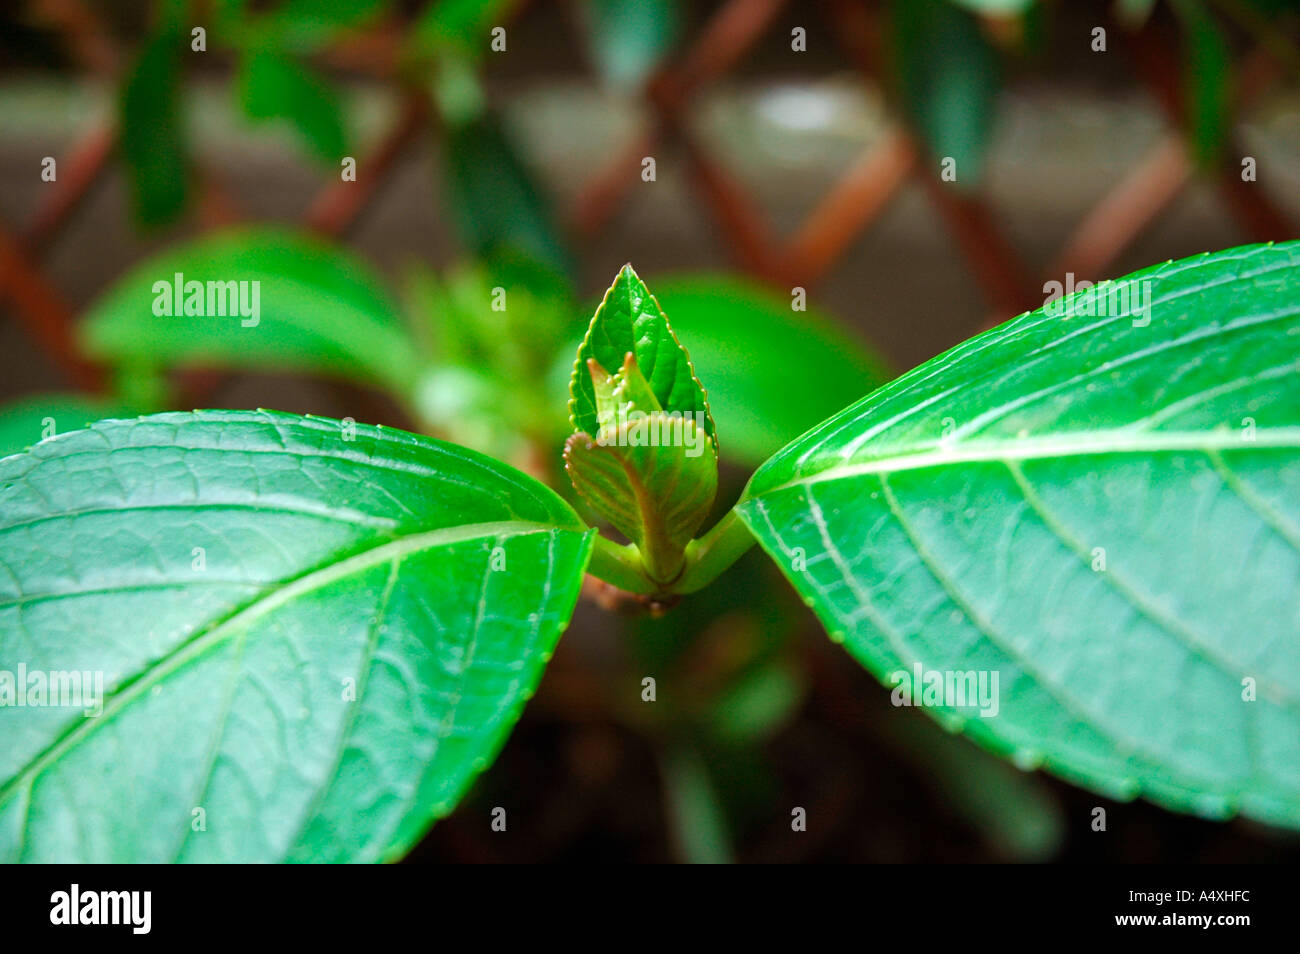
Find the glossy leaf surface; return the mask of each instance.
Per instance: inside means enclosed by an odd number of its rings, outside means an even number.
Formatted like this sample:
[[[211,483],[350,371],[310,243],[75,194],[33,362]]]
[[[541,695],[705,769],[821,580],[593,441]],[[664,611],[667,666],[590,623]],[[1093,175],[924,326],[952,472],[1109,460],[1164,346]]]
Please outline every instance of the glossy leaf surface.
[[[593,359],[610,374],[623,366],[626,356],[631,353],[662,410],[693,417],[697,414],[710,438],[715,434],[704,389],[694,371],[688,353],[678,340],[662,308],[632,267],[628,265],[622,269],[597,309],[578,352],[571,380],[570,416],[574,429],[594,435],[599,431],[596,395],[587,362]]]
[[[1300,272],[1300,242],[1229,250],[1170,263],[1086,290],[978,336],[908,373],[796,440],[757,472],[740,507],[742,516],[837,640],[883,681],[900,687],[902,672],[998,674],[995,710],[951,693],[927,710],[994,750],[1120,798],[1143,794],[1168,807],[1218,817],[1239,811],[1270,822],[1300,827]]]
[[[540,483],[476,453],[404,432],[270,412],[213,411],[106,422],[53,439],[0,464],[0,671],[102,674],[102,705],[0,705],[0,859],[7,861],[183,861],[384,860],[403,855],[434,819],[450,811],[476,774],[491,761],[534,688],[576,601],[592,538],[565,503]]]

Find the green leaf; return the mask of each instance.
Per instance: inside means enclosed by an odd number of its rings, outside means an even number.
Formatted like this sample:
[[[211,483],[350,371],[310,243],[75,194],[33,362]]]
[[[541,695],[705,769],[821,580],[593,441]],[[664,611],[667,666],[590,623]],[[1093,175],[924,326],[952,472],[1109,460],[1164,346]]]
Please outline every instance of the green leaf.
[[[445,52],[449,48],[456,53],[477,58],[490,50],[491,30],[495,27],[503,27],[515,0],[435,0],[416,23],[414,34],[418,42],[436,54]]]
[[[662,587],[676,580],[685,566],[685,548],[708,514],[717,490],[718,451],[705,393],[659,305],[629,264],[621,270],[592,319],[578,354],[571,382],[570,420],[576,432],[565,442],[565,467],[577,492],[635,545],[647,578]]]
[[[1174,0],[1173,6],[1181,21],[1184,33],[1184,78],[1186,117],[1197,161],[1204,165],[1212,164],[1221,152],[1226,138],[1230,111],[1231,56],[1225,37],[1206,7],[1197,0]]]
[[[75,393],[51,393],[21,398],[0,408],[0,457],[22,451],[48,437],[82,428],[98,419],[123,413],[124,409],[113,402]]]
[[[573,270],[569,254],[554,223],[552,211],[495,115],[483,112],[470,121],[449,124],[442,139],[446,189],[454,223],[468,251],[479,257],[500,257],[525,256],[566,274]]]
[[[930,713],[1023,766],[1038,765],[1118,799],[1143,794],[1169,808],[1220,818],[1237,811],[1268,822],[1300,827],[1300,392],[1300,242],[1241,248],[1168,263],[1081,291],[972,339],[906,374],[792,443],[755,473],[738,512],[836,638],[876,676],[902,688],[900,672],[983,673],[999,679],[998,710],[950,697]]]
[[[565,466],[575,489],[591,506],[638,547],[647,576],[656,583],[669,584],[679,577],[685,562],[685,548],[708,514],[717,491],[717,458],[710,441],[694,421],[657,412],[601,430],[596,438],[584,433],[572,435],[565,443]]]
[[[594,435],[600,432],[595,391],[587,362],[594,359],[605,371],[622,368],[627,353],[633,354],[637,366],[648,382],[662,410],[700,419],[709,438],[714,438],[714,426],[704,388],[696,376],[686,349],[680,344],[658,302],[629,264],[625,265],[599,305],[577,354],[570,382],[570,419],[574,430]]]
[[[660,759],[672,830],[684,861],[694,864],[729,864],[733,861],[725,810],[711,778],[708,766],[699,752],[685,742],[672,746]]]
[[[731,745],[757,745],[788,722],[805,695],[805,687],[799,672],[785,660],[777,658],[756,667],[736,680],[712,706],[708,725],[714,735]]]
[[[53,706],[0,707],[0,859],[7,861],[371,861],[400,858],[435,818],[446,814],[495,755],[534,687],[575,604],[592,537],[560,497],[532,479],[473,452],[400,431],[272,412],[210,411],[107,422],[53,439],[0,464],[0,658],[10,670],[103,673],[102,713]]]
[[[671,49],[681,33],[681,8],[677,0],[585,0],[581,7],[589,47],[593,58],[602,75],[616,89],[630,90],[643,83]]]
[[[476,132],[471,123],[489,124],[494,121],[486,114],[487,98],[479,79],[482,59],[491,49],[493,29],[504,28],[515,4],[514,0],[435,0],[417,20],[411,31],[404,57],[416,72],[430,78],[434,98],[442,118],[452,132],[467,126],[468,139]],[[448,163],[455,159],[455,150],[449,146],[447,151]],[[516,175],[516,170],[503,170],[508,176]]]
[[[347,150],[338,97],[334,89],[304,64],[294,60],[272,47],[263,45],[247,51],[242,60],[239,81],[240,102],[245,114],[252,120],[284,119],[290,122],[318,159],[324,162],[336,164]]]
[[[359,27],[374,19],[387,5],[386,0],[287,0],[261,16],[262,26],[281,37],[289,44],[296,47],[317,47],[339,36],[342,32]]]
[[[438,114],[447,129],[458,129],[474,122],[482,121],[487,114],[489,106],[487,93],[481,81],[480,66],[476,58],[452,49],[428,65],[429,86]]]
[[[188,193],[188,159],[180,113],[180,100],[183,80],[181,57],[188,48],[188,33],[175,18],[168,17],[160,28],[148,38],[136,62],[128,75],[120,97],[120,145],[131,183],[136,217],[145,226],[164,224],[176,218],[184,207]]]
[[[177,400],[165,369],[151,361],[124,361],[109,369],[109,390],[116,398],[118,406],[88,418],[83,422],[88,424],[98,419],[148,413],[173,409]]]
[[[1148,21],[1156,5],[1156,0],[1115,0],[1113,13],[1116,18],[1126,29],[1135,32],[1141,29]]]
[[[998,56],[983,34],[976,17],[944,0],[894,0],[891,5],[892,50],[904,105],[936,161],[951,156],[956,162],[956,186],[969,187],[980,181],[1000,83]]]
[[[722,438],[723,457],[754,468],[795,437],[889,379],[884,363],[818,310],[794,311],[790,299],[747,280],[718,275],[695,275],[656,280],[657,297],[670,311],[674,329],[689,343],[692,363],[702,380],[708,382],[708,404]]]
[[[976,14],[994,16],[1010,16],[1024,14],[1034,5],[1035,0],[949,0],[956,6],[964,8]]]
[[[272,229],[238,229],[213,235],[163,253],[134,269],[92,306],[80,334],[89,354],[116,363],[133,361],[169,365],[302,370],[355,378],[405,394],[413,387],[420,364],[417,351],[384,287],[365,265],[346,252],[308,235]],[[174,296],[167,291],[179,273],[186,282],[205,282],[204,315],[174,314]],[[206,291],[208,282],[247,282],[244,313],[215,298],[209,308]],[[250,318],[255,287],[259,314]],[[171,314],[156,314],[171,299]]]

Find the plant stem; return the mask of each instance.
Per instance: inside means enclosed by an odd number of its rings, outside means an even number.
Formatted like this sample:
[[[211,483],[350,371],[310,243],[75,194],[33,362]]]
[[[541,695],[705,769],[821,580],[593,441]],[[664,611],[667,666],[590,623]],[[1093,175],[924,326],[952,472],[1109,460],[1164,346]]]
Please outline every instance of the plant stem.
[[[738,560],[757,541],[733,508],[704,536],[692,541],[686,547],[686,568],[671,588],[673,593],[684,594],[694,592],[704,587]]]
[[[597,533],[588,572],[599,579],[631,593],[650,595],[687,594],[703,588],[740,558],[756,541],[734,510],[727,513],[707,534],[690,542],[685,549],[685,567],[676,580],[669,584],[659,584],[647,577],[640,552],[635,545],[620,545]]]
[[[620,545],[598,533],[588,568],[590,574],[625,591],[640,594],[657,594],[662,590],[644,575],[640,552],[634,545]]]

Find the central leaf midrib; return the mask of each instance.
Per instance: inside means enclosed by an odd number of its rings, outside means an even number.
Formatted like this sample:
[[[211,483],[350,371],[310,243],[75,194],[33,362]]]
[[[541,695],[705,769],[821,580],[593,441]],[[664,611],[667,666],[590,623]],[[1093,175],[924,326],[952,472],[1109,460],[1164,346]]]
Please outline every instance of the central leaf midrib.
[[[437,529],[386,542],[341,560],[311,569],[215,621],[121,684],[98,718],[79,720],[19,769],[0,789],[0,807],[5,806],[31,775],[31,782],[52,763],[123,709],[159,680],[206,652],[238,627],[262,616],[300,596],[375,565],[419,551],[485,537],[516,536],[566,529],[555,525],[524,521],[500,521]]]
[[[864,409],[851,421],[844,421],[824,437],[830,440],[845,430],[863,423],[871,414],[884,408],[890,400],[903,397],[911,390],[921,387],[939,375],[947,373],[961,361],[968,361],[994,348],[1030,338],[1044,326],[1060,320],[1039,309],[959,344],[923,365],[885,385],[874,394],[878,399],[874,407]],[[991,365],[980,370],[975,378],[947,388],[920,401],[912,401],[907,409],[874,426],[880,434],[888,427],[914,416],[923,409],[945,398],[986,381],[1000,372],[999,366]],[[1075,338],[1088,337],[1117,322],[1132,317],[1127,311],[1122,314],[1101,317],[1099,321],[1070,331],[1017,357],[1023,361],[1062,347]],[[1152,304],[1165,305],[1192,294],[1202,293],[1244,278],[1255,279],[1294,266],[1288,261],[1260,269],[1245,276],[1228,275],[1207,283],[1181,288]],[[1161,270],[1161,280],[1170,280],[1182,272],[1202,267],[1200,263],[1180,262]],[[803,461],[816,453],[816,445],[804,451],[798,460]],[[1140,272],[1126,277],[1125,281],[1148,276]],[[871,403],[871,395],[863,403]]]
[[[1241,432],[1224,429],[1204,432],[1167,432],[1101,431],[1073,432],[1059,436],[1018,438],[1007,440],[967,443],[946,448],[940,443],[893,455],[847,464],[830,464],[823,469],[797,476],[773,486],[746,493],[746,499],[814,483],[911,470],[979,463],[1125,454],[1273,449],[1300,449],[1300,427],[1257,428],[1253,440],[1245,440]]]

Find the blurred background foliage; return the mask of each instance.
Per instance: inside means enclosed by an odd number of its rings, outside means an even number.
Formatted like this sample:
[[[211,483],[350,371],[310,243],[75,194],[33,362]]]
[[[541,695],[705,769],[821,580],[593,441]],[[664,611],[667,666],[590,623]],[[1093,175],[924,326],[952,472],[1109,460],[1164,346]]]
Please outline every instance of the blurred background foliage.
[[[1300,199],[1299,12],[1283,0],[1128,0],[1070,4],[1029,0],[902,0],[784,4],[776,0],[537,0],[161,0],[29,0],[0,12],[0,301],[4,370],[0,454],[98,418],[170,408],[267,406],[412,428],[496,454],[573,497],[559,465],[573,355],[602,288],[631,258],[666,310],[709,392],[724,464],[718,514],[736,499],[751,469],[786,442],[901,371],[1043,298],[1031,274],[1099,279],[1155,261],[1251,240],[1292,237]],[[506,751],[457,813],[431,831],[411,860],[1256,860],[1300,857],[1295,839],[1242,821],[1223,826],[1107,801],[996,760],[912,710],[891,708],[887,693],[830,642],[768,561],[753,552],[711,587],[658,618],[610,613],[586,600]],[[178,273],[188,280],[260,280],[262,321],[253,329],[230,317],[155,317],[153,283]],[[511,805],[510,837],[490,834],[486,810]],[[1090,831],[1094,805],[1108,806],[1109,832]],[[791,833],[793,807],[807,809],[808,831]],[[1244,156],[1258,162],[1258,181],[1240,178]],[[56,180],[40,178],[44,157],[58,157]],[[643,701],[645,677],[655,678],[656,702]]]

